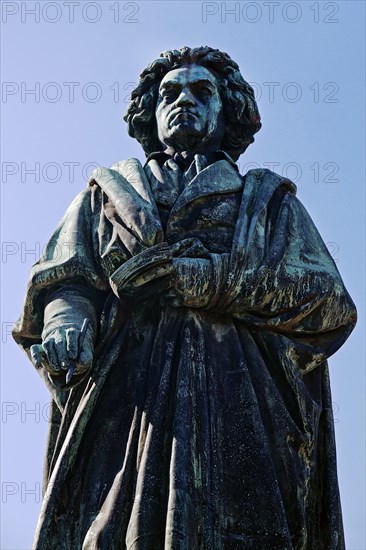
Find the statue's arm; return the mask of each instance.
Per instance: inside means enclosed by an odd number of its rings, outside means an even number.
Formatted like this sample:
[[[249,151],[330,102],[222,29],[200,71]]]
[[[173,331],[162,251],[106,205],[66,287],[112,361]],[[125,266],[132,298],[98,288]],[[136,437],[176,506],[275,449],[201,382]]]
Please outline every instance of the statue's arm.
[[[226,286],[224,299],[220,302],[239,318],[247,314],[256,316],[269,326],[291,332],[330,330],[343,321],[348,322],[350,317],[355,320],[354,305],[346,289],[336,266],[327,248],[309,215],[299,200],[292,193],[288,192],[283,195],[282,203],[273,219],[270,210],[254,232],[251,249],[243,261],[235,266],[236,272]]]
[[[296,345],[297,353],[302,353],[306,348],[314,359],[309,361],[307,368],[320,362],[334,353],[345,341],[355,326],[356,320],[356,308],[345,287],[335,264],[307,211],[292,192],[282,193],[280,204],[274,209],[275,215],[270,207],[257,225],[249,251],[245,256],[241,257],[228,273],[228,280],[218,306],[222,311],[227,311],[236,319],[246,324],[255,332],[277,334]]]
[[[98,257],[98,230],[100,214],[100,196],[95,194],[95,189],[87,188],[74,199],[45,248],[42,256],[32,269],[25,299],[23,312],[13,330],[13,335],[17,343],[22,347],[52,391],[54,386],[61,387],[65,385],[65,370],[71,359],[78,359],[71,385],[80,381],[82,374],[86,373],[91,361],[91,352],[98,330],[99,315],[110,289],[109,284]],[[83,349],[77,349],[80,339],[78,335],[84,319],[88,318],[90,323],[84,339]]]

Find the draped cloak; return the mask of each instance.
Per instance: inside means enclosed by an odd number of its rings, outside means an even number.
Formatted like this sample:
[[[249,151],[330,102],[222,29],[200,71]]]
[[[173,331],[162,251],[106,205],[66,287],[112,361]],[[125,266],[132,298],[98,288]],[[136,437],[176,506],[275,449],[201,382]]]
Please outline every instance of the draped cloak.
[[[88,187],[75,198],[31,273],[24,310],[14,330],[15,339],[29,355],[30,345],[41,342],[45,296],[54,289],[72,287],[82,291],[100,318],[93,367],[84,381],[71,389],[56,388],[42,366],[38,369],[52,393],[52,413],[44,475],[44,498],[34,542],[35,549],[132,550],[252,549],[257,550],[344,550],[344,540],[336,468],[335,443],[327,360],[344,342],[355,325],[356,311],[326,246],[296,195],[294,184],[266,169],[251,170],[243,178],[230,158],[221,153],[212,164],[198,154],[186,174],[183,192],[177,184],[177,169],[152,157],[144,167],[135,159],[119,162],[110,169],[96,169]],[[173,307],[158,296],[132,306],[116,295],[114,276],[119,267],[160,244],[166,247],[187,239],[198,245],[213,266],[211,302],[204,308]]]

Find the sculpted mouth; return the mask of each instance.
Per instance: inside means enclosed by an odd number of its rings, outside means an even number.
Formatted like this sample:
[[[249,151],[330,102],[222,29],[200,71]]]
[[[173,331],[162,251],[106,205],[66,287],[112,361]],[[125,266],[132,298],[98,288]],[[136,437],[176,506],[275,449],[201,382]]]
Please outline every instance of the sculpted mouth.
[[[178,119],[182,119],[197,118],[197,116],[194,112],[186,110],[177,110],[171,114],[170,121],[171,122],[173,122]]]

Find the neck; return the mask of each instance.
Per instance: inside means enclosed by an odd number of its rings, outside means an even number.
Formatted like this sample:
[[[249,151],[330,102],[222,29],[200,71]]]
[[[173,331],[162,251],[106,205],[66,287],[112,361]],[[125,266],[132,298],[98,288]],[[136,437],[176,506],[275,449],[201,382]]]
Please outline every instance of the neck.
[[[175,146],[167,146],[163,149],[164,153],[165,153],[173,157],[177,152],[183,156],[193,156],[196,154],[208,155],[209,154],[217,151],[221,148],[218,146],[206,147],[202,148],[196,147],[192,148],[188,147],[186,148]]]

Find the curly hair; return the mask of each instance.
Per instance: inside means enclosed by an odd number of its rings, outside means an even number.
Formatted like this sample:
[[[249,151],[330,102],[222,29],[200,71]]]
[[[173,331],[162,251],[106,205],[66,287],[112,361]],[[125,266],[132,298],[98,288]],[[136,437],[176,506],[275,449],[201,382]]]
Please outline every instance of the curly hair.
[[[131,95],[131,101],[124,118],[128,125],[128,132],[130,136],[136,138],[142,146],[146,155],[164,149],[158,138],[155,113],[160,83],[164,76],[170,71],[189,64],[196,64],[205,67],[216,77],[224,109],[225,121],[225,133],[221,147],[236,161],[239,157],[254,140],[254,134],[260,130],[261,126],[259,111],[254,96],[253,88],[243,79],[238,66],[227,54],[216,49],[204,46],[196,48],[183,47],[178,50],[169,50],[161,53],[159,57],[147,66],[141,74],[139,82]]]

